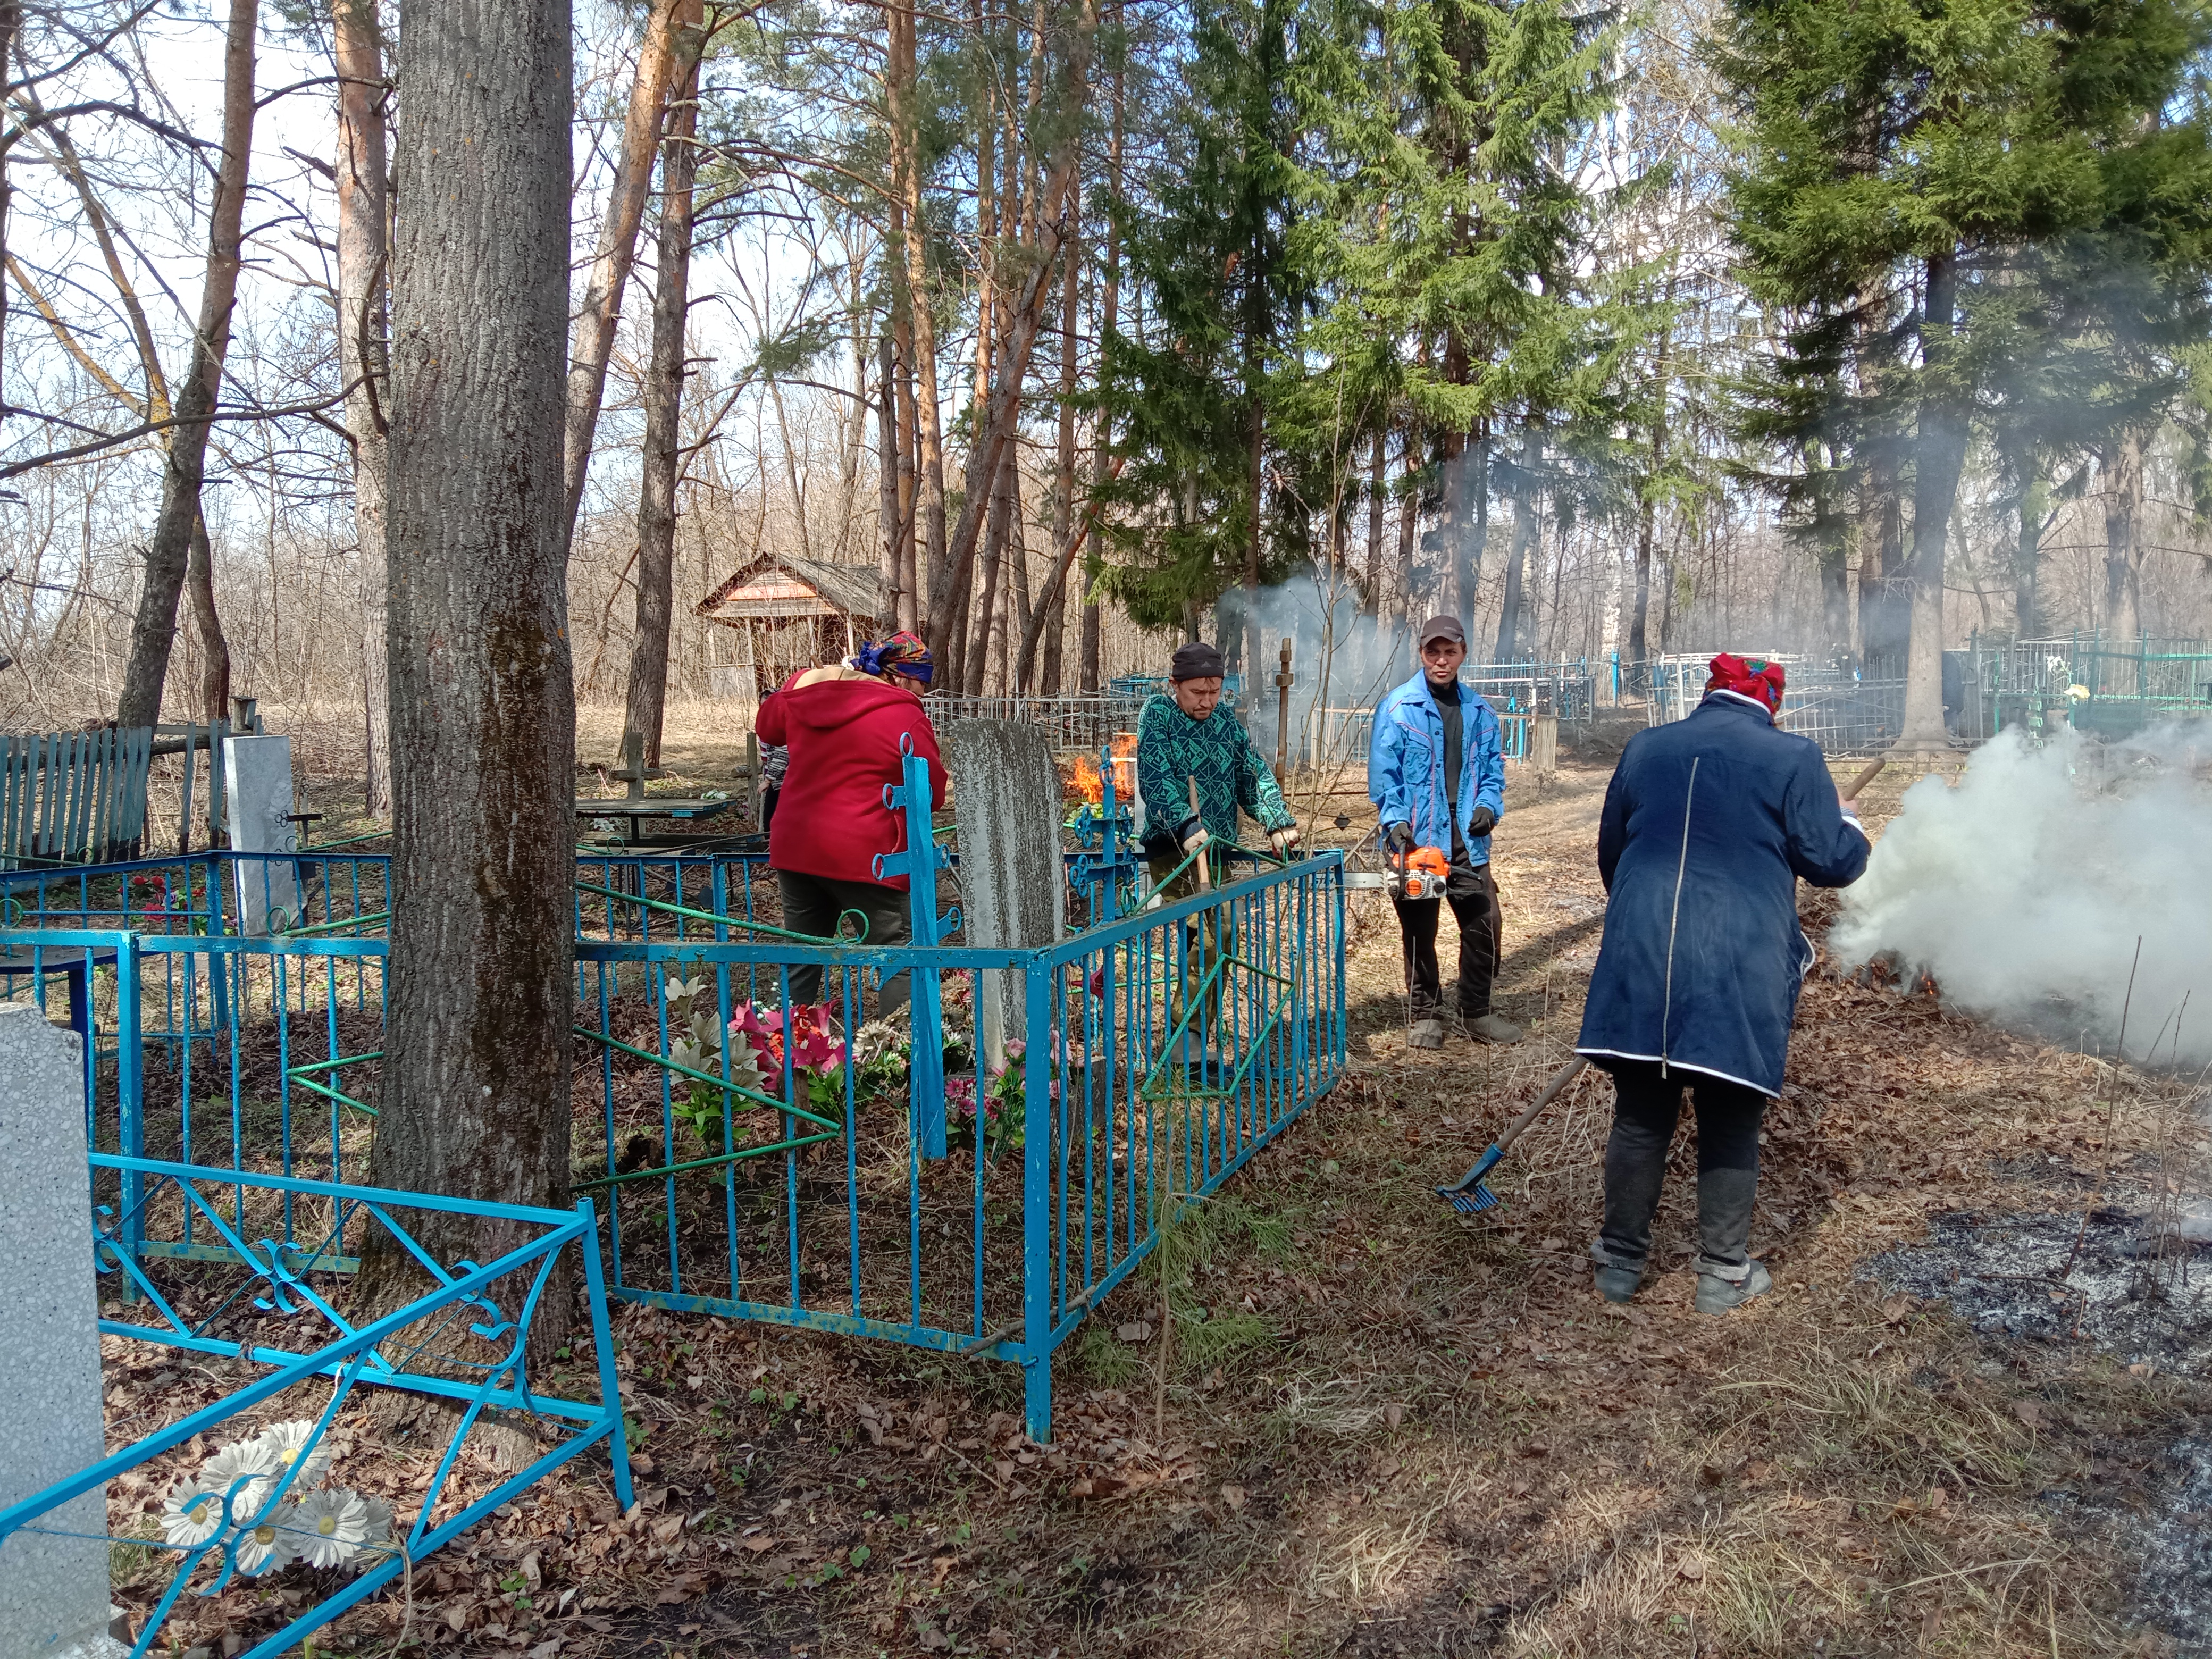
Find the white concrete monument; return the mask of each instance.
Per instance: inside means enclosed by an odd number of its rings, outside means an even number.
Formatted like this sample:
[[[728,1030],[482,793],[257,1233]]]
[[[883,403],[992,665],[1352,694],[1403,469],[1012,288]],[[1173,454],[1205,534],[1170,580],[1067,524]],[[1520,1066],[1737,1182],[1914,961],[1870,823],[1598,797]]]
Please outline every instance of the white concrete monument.
[[[0,1238],[6,1241],[7,1271],[0,1273],[0,1401],[6,1401],[6,1434],[0,1441],[0,1509],[5,1509],[98,1462],[106,1453],[80,1038],[52,1025],[28,1003],[0,1004]],[[112,1617],[105,1487],[82,1494],[0,1541],[0,1659],[102,1659],[127,1652],[107,1634]]]
[[[255,735],[228,737],[224,744],[230,848],[243,854],[289,854],[297,851],[296,826],[288,819],[295,810],[291,739],[285,736]],[[288,857],[252,857],[235,861],[239,930],[248,935],[261,935],[298,924],[301,902],[296,861]]]

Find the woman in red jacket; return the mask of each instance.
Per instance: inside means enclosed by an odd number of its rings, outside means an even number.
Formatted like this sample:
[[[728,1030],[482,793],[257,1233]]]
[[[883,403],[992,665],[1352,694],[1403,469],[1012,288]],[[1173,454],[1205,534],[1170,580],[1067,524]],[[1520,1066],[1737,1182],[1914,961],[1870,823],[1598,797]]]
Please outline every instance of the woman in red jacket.
[[[876,878],[873,860],[904,848],[904,817],[884,805],[884,787],[902,782],[902,743],[927,764],[933,811],[944,806],[945,775],[933,727],[921,700],[931,678],[932,662],[924,642],[902,631],[841,665],[800,671],[762,704],[756,732],[762,744],[787,746],[789,758],[770,832],[769,862],[777,873],[786,927],[817,937],[835,936],[841,913],[857,910],[866,921],[868,945],[902,945],[912,937],[907,878]],[[789,991],[794,1005],[816,1002],[821,995],[822,969],[810,965],[792,969]],[[879,994],[879,1016],[905,1005],[911,994],[906,975],[884,981]]]

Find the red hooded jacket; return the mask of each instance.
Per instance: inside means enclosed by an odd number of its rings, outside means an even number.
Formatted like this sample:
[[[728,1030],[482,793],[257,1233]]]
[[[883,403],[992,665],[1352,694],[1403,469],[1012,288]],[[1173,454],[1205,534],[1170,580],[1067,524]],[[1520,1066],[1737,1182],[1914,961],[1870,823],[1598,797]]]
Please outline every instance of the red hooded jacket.
[[[836,879],[874,882],[873,858],[905,849],[903,817],[884,805],[884,789],[902,781],[901,740],[909,737],[912,752],[928,763],[933,812],[944,805],[946,778],[933,726],[917,695],[881,678],[841,668],[815,668],[794,674],[760,709],[757,732],[761,743],[788,747],[788,764],[771,829],[769,862],[776,869]],[[902,874],[884,884],[903,891],[908,880]]]

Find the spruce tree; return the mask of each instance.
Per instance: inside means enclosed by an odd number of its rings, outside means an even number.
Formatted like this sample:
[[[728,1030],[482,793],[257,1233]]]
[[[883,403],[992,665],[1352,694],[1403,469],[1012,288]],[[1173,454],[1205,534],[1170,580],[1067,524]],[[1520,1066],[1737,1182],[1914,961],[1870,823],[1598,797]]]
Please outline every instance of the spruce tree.
[[[1843,352],[1855,355],[1832,425],[1865,440],[1856,459],[1880,500],[1893,454],[1881,447],[1886,427],[1910,442],[1910,626],[1903,746],[1945,746],[1941,684],[1944,549],[1973,422],[1987,419],[2017,354],[2039,341],[2066,340],[2109,349],[2118,338],[2165,334],[2185,307],[2188,283],[2172,281],[2195,257],[2205,149],[2200,125],[2165,119],[2187,65],[2208,39],[2199,0],[2119,0],[2099,5],[2013,0],[1736,0],[1720,56],[1741,100],[1741,166],[1732,181],[1733,227],[1755,296],[1801,319],[1788,350],[1806,368]],[[2051,285],[2053,270],[2079,265],[2086,248],[2130,269],[2164,264],[2152,316],[2085,315]],[[1896,311],[1906,314],[1910,350],[1882,362],[1902,338],[1887,323]]]

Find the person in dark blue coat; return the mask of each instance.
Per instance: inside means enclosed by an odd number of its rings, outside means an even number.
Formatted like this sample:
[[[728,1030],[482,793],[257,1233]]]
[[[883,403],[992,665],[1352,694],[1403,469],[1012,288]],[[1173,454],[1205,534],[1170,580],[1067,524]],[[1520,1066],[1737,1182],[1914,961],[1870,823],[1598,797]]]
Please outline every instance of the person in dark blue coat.
[[[1773,724],[1785,682],[1782,666],[1723,654],[1713,658],[1705,699],[1686,720],[1642,732],[1629,742],[1608,787],[1599,831],[1598,863],[1610,900],[1577,1050],[1614,1077],[1617,1114],[1606,1152],[1604,1224],[1592,1248],[1597,1287],[1608,1300],[1626,1301],[1641,1282],[1668,1154],[1686,1085],[1694,1091],[1699,1158],[1699,1310],[1724,1313],[1771,1286],[1765,1267],[1747,1255],[1763,1109],[1781,1091],[1790,1031],[1802,983],[1815,957],[1797,921],[1796,881],[1845,887],[1863,873],[1870,848],[1862,825],[1841,800],[1819,746]]]

